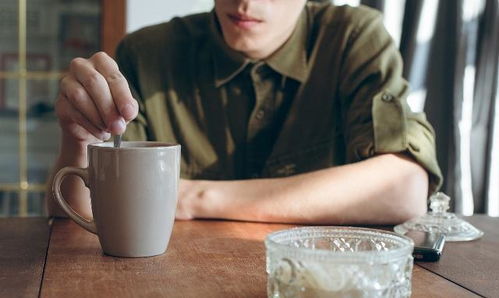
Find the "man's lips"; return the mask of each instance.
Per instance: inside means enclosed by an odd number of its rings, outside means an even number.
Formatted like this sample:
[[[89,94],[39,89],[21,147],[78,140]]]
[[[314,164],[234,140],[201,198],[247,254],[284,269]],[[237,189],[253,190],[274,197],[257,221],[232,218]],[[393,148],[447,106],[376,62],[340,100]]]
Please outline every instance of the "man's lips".
[[[237,26],[246,29],[248,29],[262,22],[262,20],[257,19],[250,16],[238,14],[227,14],[228,18]]]

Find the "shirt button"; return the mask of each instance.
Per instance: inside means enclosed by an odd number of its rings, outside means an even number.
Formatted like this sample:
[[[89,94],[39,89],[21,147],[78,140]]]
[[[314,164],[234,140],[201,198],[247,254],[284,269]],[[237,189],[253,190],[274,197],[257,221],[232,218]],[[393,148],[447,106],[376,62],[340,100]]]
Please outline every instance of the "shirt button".
[[[265,111],[262,109],[258,110],[258,111],[255,116],[256,118],[256,119],[260,120],[263,119],[264,115],[265,115]]]
[[[240,96],[242,92],[241,89],[242,88],[236,87],[233,89],[234,94],[238,96]]]
[[[392,101],[393,100],[393,96],[391,94],[385,93],[384,95],[383,93],[382,99],[383,101],[388,102]]]

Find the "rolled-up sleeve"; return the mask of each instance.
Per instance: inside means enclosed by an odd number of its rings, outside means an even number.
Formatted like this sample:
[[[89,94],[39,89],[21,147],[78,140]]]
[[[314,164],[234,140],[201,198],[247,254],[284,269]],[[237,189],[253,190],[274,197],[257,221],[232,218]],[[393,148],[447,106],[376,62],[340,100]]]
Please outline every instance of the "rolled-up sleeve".
[[[390,36],[385,29],[380,15],[370,11],[367,17],[360,21],[352,32],[348,44],[347,55],[342,66],[342,73],[343,79],[340,85],[340,96],[342,101],[347,155],[347,162],[356,162],[382,153],[408,153],[429,173],[431,194],[442,185],[442,175],[436,159],[435,138],[434,130],[426,119],[425,114],[412,112],[407,103],[406,99],[409,89],[408,83],[402,78],[402,60],[399,52]]]

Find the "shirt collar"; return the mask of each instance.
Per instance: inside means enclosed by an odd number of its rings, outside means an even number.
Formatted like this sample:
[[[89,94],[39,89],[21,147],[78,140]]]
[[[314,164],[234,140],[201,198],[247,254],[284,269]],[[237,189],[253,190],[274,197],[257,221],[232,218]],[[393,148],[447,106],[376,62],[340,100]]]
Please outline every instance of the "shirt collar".
[[[216,87],[219,87],[232,79],[246,67],[251,61],[241,53],[232,49],[228,46],[223,38],[219,24],[214,11],[212,11],[210,18],[210,33],[211,33],[214,46],[213,53],[214,62],[215,82]]]
[[[296,26],[291,36],[280,48],[269,57],[265,61],[271,68],[284,76],[292,78],[302,83],[305,81],[308,75],[306,46],[308,38],[307,37],[307,28],[306,13],[304,9],[299,18]]]
[[[292,78],[301,82],[304,82],[308,74],[306,53],[307,31],[306,13],[304,9],[300,16],[296,26],[290,38],[275,52],[269,57],[263,60],[273,69],[284,76]],[[242,71],[252,61],[241,53],[230,48],[224,40],[214,11],[212,11],[210,18],[210,31],[213,37],[214,49],[213,53],[214,61],[215,86],[219,87],[229,81]]]

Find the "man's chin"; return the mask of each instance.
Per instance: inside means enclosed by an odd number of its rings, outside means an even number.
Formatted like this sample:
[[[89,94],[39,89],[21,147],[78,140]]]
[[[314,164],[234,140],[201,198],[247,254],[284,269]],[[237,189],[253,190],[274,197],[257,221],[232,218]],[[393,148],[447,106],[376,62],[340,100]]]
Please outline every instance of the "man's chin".
[[[251,57],[258,53],[262,50],[262,46],[258,46],[259,44],[260,43],[253,42],[243,41],[245,42],[240,42],[228,43],[229,47],[236,51],[240,52],[249,57]]]

